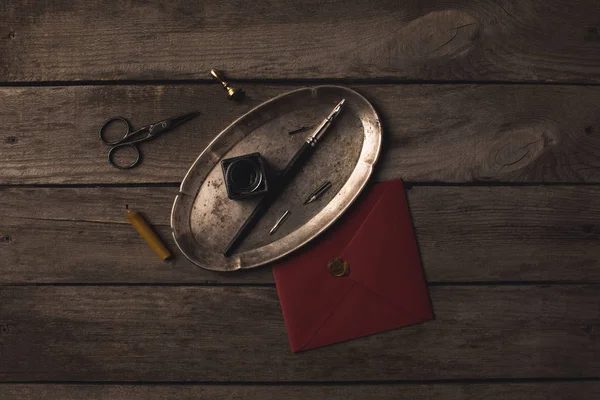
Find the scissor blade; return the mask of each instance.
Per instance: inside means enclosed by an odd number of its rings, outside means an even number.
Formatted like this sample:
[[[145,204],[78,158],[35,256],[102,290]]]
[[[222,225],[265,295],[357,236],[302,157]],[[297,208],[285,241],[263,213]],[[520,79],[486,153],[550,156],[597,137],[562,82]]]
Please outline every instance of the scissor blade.
[[[164,120],[148,126],[149,132],[147,138],[149,138],[157,135],[171,130],[186,122],[195,116],[199,115],[199,112],[189,112],[191,113],[184,114],[174,117],[168,118]]]
[[[201,113],[197,112],[192,112],[184,114],[178,116],[169,118],[166,120],[168,123],[169,129],[172,129],[178,126],[199,115]]]

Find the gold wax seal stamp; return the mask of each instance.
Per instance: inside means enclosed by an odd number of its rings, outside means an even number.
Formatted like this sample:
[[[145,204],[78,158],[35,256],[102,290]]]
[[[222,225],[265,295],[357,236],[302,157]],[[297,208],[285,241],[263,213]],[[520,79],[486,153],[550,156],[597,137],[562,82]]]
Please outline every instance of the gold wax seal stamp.
[[[327,268],[330,274],[335,277],[341,277],[349,275],[350,271],[349,264],[341,258],[335,258],[330,260],[327,266]]]
[[[236,101],[242,101],[245,96],[244,90],[238,88],[236,89],[230,86],[226,80],[224,74],[218,70],[213,68],[210,71],[211,76],[216,80],[223,86],[227,93],[228,99]]]

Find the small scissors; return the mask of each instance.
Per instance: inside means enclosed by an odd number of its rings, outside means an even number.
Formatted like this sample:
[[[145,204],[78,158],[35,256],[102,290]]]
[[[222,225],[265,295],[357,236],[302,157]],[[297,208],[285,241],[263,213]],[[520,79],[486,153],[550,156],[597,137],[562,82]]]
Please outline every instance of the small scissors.
[[[108,152],[108,161],[112,166],[122,169],[128,169],[136,167],[141,162],[141,154],[136,144],[150,139],[157,135],[171,130],[175,128],[199,114],[199,112],[192,112],[178,116],[169,118],[143,127],[134,131],[129,121],[122,117],[113,117],[104,122],[99,131],[99,138],[107,145],[112,146]],[[116,150],[121,149],[127,147],[133,148],[136,153],[136,158],[131,164],[123,165],[119,164],[114,161],[114,155]],[[104,134],[107,127],[114,123],[119,123],[125,125],[124,135],[122,139],[115,141],[109,141],[104,138]]]

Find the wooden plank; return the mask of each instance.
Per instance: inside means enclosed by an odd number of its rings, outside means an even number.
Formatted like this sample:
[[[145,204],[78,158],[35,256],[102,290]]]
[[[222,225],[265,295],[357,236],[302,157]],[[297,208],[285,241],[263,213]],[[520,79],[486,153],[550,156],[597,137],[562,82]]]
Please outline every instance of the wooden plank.
[[[567,281],[600,282],[600,187],[583,186],[461,187],[425,187],[412,187],[407,192],[427,279],[432,282]],[[171,238],[169,226],[170,207],[178,188],[153,187],[133,188],[14,188],[0,188],[2,199],[0,237],[7,235],[11,238],[0,242],[0,257],[3,261],[0,284],[29,283],[142,283],[272,283],[269,266],[237,273],[217,273],[197,268],[178,252],[174,261],[169,263],[160,261],[125,220],[123,213],[126,205],[143,212],[174,251],[176,247]]]
[[[232,77],[249,79],[374,78],[445,80],[503,80],[600,82],[599,6],[596,0],[577,0],[566,2],[559,0],[455,0],[443,3],[432,0],[413,2],[379,0],[368,3],[332,1],[326,3],[308,0],[245,4],[215,1],[192,2],[183,1],[136,4],[96,0],[83,3],[72,0],[54,0],[41,3],[6,1],[0,6],[0,14],[4,23],[0,31],[0,81],[26,81],[148,79],[206,79],[208,70],[216,65],[225,68]]]
[[[174,385],[146,385],[106,384],[101,385],[29,384],[0,384],[0,399],[53,399],[74,400],[78,399],[99,400],[127,400],[132,399],[161,400],[210,400],[217,399],[240,400],[271,400],[286,399],[293,400],[316,399],[344,399],[389,400],[403,399],[426,400],[437,398],[448,400],[471,400],[475,399],[496,400],[540,400],[589,399],[600,394],[600,383],[591,381],[571,382],[509,383],[476,383],[422,384],[385,384],[315,385],[193,385],[186,384]]]
[[[471,182],[478,181],[531,182],[600,182],[598,151],[600,147],[600,87],[519,85],[357,85],[356,89],[370,99],[381,114],[385,133],[384,149],[375,179],[382,180],[400,177],[410,181]],[[108,86],[0,88],[0,118],[3,122],[3,137],[0,146],[0,184],[180,182],[188,168],[213,137],[238,116],[260,102],[292,89],[288,86],[245,85],[250,100],[240,105],[227,101],[221,88],[214,85],[145,86]],[[107,148],[97,137],[98,128],[107,117],[125,115],[137,126],[190,110],[200,110],[201,116],[174,131],[143,145],[144,161],[138,168],[126,171],[115,169],[106,163]]]
[[[434,321],[366,337],[295,355],[290,352],[276,291],[269,287],[187,287],[53,286],[3,287],[0,291],[0,318],[3,328],[0,338],[0,381],[196,381],[200,382],[335,381],[474,379],[580,378],[599,376],[600,338],[600,293],[597,285],[558,285],[542,286],[440,286],[431,288],[430,293],[436,317]]]

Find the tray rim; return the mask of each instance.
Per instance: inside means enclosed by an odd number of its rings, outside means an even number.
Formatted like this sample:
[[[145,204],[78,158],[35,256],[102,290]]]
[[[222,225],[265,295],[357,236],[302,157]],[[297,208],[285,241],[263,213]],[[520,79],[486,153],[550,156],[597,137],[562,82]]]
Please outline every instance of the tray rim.
[[[238,117],[216,135],[199,155],[189,168],[181,182],[178,193],[175,197],[171,210],[170,221],[171,234],[179,251],[191,262],[201,268],[214,271],[227,272],[254,268],[268,264],[280,259],[301,248],[318,237],[343,216],[360,195],[369,182],[381,153],[383,130],[381,119],[374,107],[363,95],[351,88],[339,85],[319,85],[304,87],[285,92],[259,104]],[[177,238],[174,215],[182,197],[190,195],[184,191],[189,177],[196,168],[206,157],[215,158],[213,150],[219,139],[246,117],[260,109],[284,97],[292,95],[298,92],[309,91],[315,93],[320,89],[336,89],[350,92],[364,103],[374,117],[373,124],[377,125],[376,143],[373,149],[374,153],[368,161],[359,158],[348,179],[341,188],[340,193],[345,188],[361,163],[365,171],[364,177],[358,186],[353,190],[353,194],[339,211],[309,237],[288,250],[257,263],[251,263],[243,264],[241,255],[271,246],[283,240],[285,236],[273,242],[261,247],[234,254],[228,257],[223,257],[234,261],[233,267],[221,268],[211,265],[201,264],[183,248]],[[335,196],[326,206],[302,226],[306,226],[335,200]],[[188,215],[185,220],[189,223],[190,219]],[[363,142],[361,154],[365,147]],[[217,164],[222,156],[218,156]],[[197,196],[197,190],[193,196]]]

